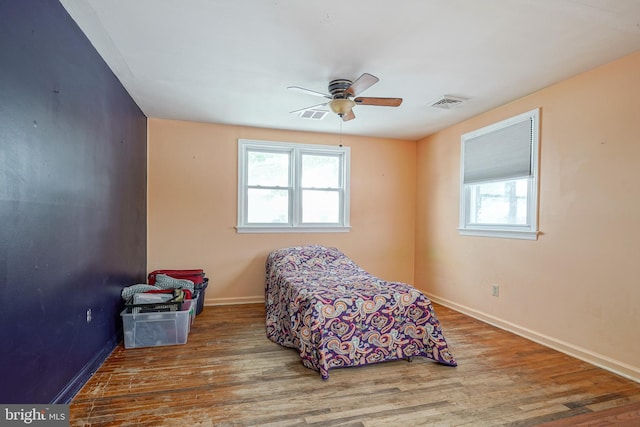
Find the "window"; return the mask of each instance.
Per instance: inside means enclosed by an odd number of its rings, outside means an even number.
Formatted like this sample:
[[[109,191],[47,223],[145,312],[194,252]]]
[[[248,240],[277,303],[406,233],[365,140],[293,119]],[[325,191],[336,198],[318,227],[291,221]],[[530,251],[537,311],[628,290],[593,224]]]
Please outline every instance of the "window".
[[[533,240],[537,239],[538,183],[537,171],[539,138],[538,133],[539,109],[531,111],[475,131],[463,135],[461,139],[461,177],[459,234],[466,235],[528,239]]]
[[[349,230],[349,171],[350,151],[349,147],[261,141],[238,139],[238,232],[343,232]]]

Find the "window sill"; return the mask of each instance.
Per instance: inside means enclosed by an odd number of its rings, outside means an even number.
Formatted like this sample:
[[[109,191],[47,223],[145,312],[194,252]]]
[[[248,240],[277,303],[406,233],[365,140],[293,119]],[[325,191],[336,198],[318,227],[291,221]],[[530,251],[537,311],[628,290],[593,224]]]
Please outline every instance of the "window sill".
[[[459,234],[465,236],[488,237],[501,238],[531,240],[537,240],[539,232],[537,231],[512,230],[494,229],[480,229],[458,228]]]
[[[351,228],[350,226],[299,226],[295,227],[291,226],[236,226],[237,234],[246,233],[338,233],[349,232]]]

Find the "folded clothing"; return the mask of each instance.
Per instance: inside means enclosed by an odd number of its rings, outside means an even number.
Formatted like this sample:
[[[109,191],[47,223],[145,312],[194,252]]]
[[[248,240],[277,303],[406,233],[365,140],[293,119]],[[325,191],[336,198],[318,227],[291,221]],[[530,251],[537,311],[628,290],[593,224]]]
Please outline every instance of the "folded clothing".
[[[185,288],[179,286],[171,287],[167,285],[163,288],[163,287],[145,284],[135,284],[124,288],[121,292],[121,296],[124,301],[128,301],[134,294],[147,293],[155,294],[162,293],[173,294],[177,296],[175,291],[179,290],[183,291],[179,294],[182,299],[192,299],[194,292],[193,284],[191,281],[191,289]]]
[[[186,289],[193,293],[194,289],[194,282],[190,280],[186,279],[177,279],[169,276],[165,274],[157,274],[156,277],[154,286],[158,287],[162,289]]]
[[[184,297],[184,299],[191,299],[194,294],[194,293],[190,291],[187,289],[175,289],[171,288],[169,289],[150,290],[144,293],[147,294],[169,294],[176,295],[177,291],[181,292]]]
[[[154,304],[165,303],[173,300],[174,296],[173,293],[150,293],[140,293],[134,294],[132,300],[133,304]]]
[[[121,292],[121,296],[124,301],[128,301],[131,296],[135,294],[153,291],[160,291],[163,289],[156,286],[145,284],[135,284],[124,288]]]

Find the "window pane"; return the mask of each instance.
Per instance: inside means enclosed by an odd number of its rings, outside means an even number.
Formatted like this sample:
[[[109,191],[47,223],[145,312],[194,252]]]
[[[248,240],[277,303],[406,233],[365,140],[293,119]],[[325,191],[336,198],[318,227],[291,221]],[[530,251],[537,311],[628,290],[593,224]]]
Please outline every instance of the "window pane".
[[[334,191],[303,190],[302,209],[302,219],[303,223],[340,223],[340,208],[339,191]]]
[[[490,224],[499,225],[528,225],[527,210],[527,205],[529,182],[529,178],[523,178],[519,179],[500,181],[488,183],[472,184],[468,185],[467,189],[469,196],[469,224],[474,225]]]
[[[280,153],[257,151],[248,151],[248,162],[247,166],[248,172],[248,185],[274,186],[289,187],[289,153]]]
[[[338,188],[340,184],[340,158],[335,156],[309,155],[305,154],[302,157],[302,176],[301,185],[305,188]]]
[[[238,187],[237,232],[242,233],[287,232],[298,231],[302,232],[333,231],[349,231],[349,195],[350,147],[238,139]]]
[[[248,216],[248,223],[288,223],[289,201],[289,190],[257,189],[248,189]]]

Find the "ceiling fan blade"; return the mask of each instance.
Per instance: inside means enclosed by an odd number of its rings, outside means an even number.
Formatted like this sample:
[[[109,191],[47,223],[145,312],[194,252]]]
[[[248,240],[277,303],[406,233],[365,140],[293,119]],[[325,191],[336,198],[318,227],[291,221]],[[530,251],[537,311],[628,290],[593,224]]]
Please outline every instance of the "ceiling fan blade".
[[[300,92],[311,95],[325,97],[323,98],[333,99],[330,95],[315,91],[300,87],[296,86],[289,86],[288,89],[294,90]]]
[[[383,106],[396,107],[400,106],[402,102],[402,98],[390,98],[368,97],[359,97],[354,99],[355,103],[361,105],[366,105]]]
[[[350,87],[345,90],[345,94],[349,96],[355,96],[367,89],[378,82],[379,80],[378,78],[372,75],[367,73],[363,73],[360,77],[353,82]]]
[[[324,102],[326,103],[323,103],[315,105],[300,109],[292,111],[290,111],[290,114],[296,113],[300,113],[300,112],[312,109],[317,109],[317,108],[326,106],[328,103],[329,102]]]
[[[355,119],[355,115],[353,111],[354,110],[350,110],[350,111],[342,116],[342,119],[344,122],[349,121]]]

